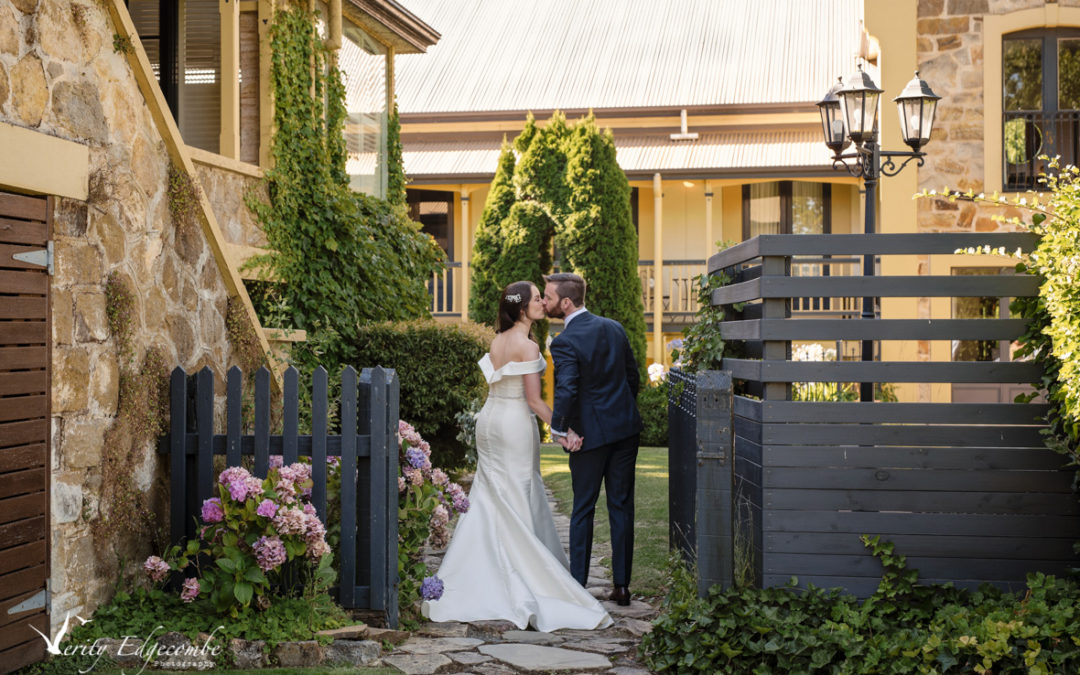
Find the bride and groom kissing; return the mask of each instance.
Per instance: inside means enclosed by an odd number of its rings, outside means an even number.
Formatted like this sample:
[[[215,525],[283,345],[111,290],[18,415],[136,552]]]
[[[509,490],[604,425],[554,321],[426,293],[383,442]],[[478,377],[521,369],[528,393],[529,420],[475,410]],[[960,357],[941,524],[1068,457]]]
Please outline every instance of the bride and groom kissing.
[[[588,629],[608,627],[613,621],[601,603],[586,590],[590,565],[595,507],[602,483],[605,488],[611,529],[613,591],[610,600],[628,606],[634,532],[634,479],[641,419],[635,403],[640,376],[626,333],[618,322],[591,314],[584,306],[586,282],[574,273],[546,275],[544,293],[528,280],[509,284],[500,295],[496,336],[479,365],[489,385],[488,398],[476,420],[477,469],[469,496],[471,507],[458,523],[438,573],[445,587],[440,600],[423,602],[422,613],[433,621],[509,620],[520,629],[530,626],[544,632],[563,628]],[[568,561],[553,522],[539,471],[539,433],[534,414],[550,426],[552,435],[568,454],[573,496]],[[533,323],[547,317],[563,319],[564,328],[550,343],[555,382],[553,409],[541,397],[541,374],[547,366],[531,333]]]

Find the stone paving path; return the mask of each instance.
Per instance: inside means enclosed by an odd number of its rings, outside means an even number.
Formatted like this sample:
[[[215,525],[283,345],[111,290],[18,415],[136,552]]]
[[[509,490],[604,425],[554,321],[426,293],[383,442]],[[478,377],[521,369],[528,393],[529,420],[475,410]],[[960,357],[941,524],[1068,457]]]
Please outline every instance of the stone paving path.
[[[657,614],[656,608],[642,600],[633,600],[627,608],[606,600],[611,591],[608,568],[600,564],[600,558],[610,555],[610,545],[597,545],[594,549],[587,589],[602,601],[614,621],[613,627],[599,630],[560,630],[549,633],[518,629],[507,621],[457,622],[428,623],[381,658],[382,662],[409,675],[456,673],[464,675],[508,675],[522,673],[605,673],[611,675],[645,675],[649,672],[638,656],[641,635],[651,630],[651,621]],[[557,511],[550,490],[548,497],[564,549],[568,543],[569,518]],[[443,551],[428,551],[425,560],[431,570],[437,569]]]

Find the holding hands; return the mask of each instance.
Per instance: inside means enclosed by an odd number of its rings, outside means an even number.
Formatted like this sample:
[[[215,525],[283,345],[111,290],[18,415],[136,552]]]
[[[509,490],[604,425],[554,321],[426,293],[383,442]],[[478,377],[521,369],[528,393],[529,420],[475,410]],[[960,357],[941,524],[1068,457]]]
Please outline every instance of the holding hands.
[[[583,437],[579,436],[573,429],[569,429],[566,434],[557,436],[558,443],[568,452],[576,452],[582,447]]]

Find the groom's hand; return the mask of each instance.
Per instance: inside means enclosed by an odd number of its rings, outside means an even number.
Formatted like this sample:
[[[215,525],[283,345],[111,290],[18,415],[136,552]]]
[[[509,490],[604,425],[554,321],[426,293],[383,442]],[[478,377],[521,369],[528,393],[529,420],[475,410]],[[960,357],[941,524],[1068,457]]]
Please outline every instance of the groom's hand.
[[[565,438],[566,444],[564,448],[571,452],[575,452],[581,449],[583,442],[583,437],[579,436],[573,429],[569,429],[566,437]]]

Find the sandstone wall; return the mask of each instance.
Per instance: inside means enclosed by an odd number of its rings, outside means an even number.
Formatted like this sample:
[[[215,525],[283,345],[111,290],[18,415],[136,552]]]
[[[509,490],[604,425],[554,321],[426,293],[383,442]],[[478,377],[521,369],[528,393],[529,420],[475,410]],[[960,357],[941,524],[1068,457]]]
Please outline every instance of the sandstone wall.
[[[52,393],[52,558],[53,622],[71,609],[85,615],[108,596],[118,570],[98,561],[89,523],[98,516],[102,449],[106,432],[115,421],[121,367],[106,316],[105,277],[116,271],[136,289],[135,359],[139,362],[149,346],[161,347],[170,367],[178,364],[190,369],[210,365],[223,392],[223,373],[234,361],[225,326],[227,295],[221,274],[200,228],[178,233],[169,216],[166,186],[169,161],[162,141],[124,56],[113,51],[113,27],[105,6],[93,0],[0,0],[0,120],[90,146],[90,195],[86,202],[57,199],[54,228],[56,271],[52,284],[53,358]],[[133,467],[139,487],[148,490],[162,478],[156,454],[146,447],[144,463]],[[147,541],[123,541],[130,564],[150,552]],[[227,188],[208,190],[214,199],[234,198]],[[19,161],[0,152],[0,162]]]
[[[918,0],[917,51],[920,74],[942,98],[925,166],[919,170],[919,189],[939,190],[946,188],[992,193],[1002,186],[984,184],[984,143],[1000,143],[1001,139],[983,139],[984,114],[1000,115],[1002,110],[984,110],[983,93],[983,16],[1005,14],[1020,10],[1038,8],[1046,4],[1045,0]],[[1003,210],[966,204],[949,203],[944,200],[918,200],[919,225],[920,231],[983,232],[1006,231],[1014,228],[991,219],[991,215],[1000,214],[1009,217],[1021,214],[1015,209]],[[1079,7],[1080,0],[1059,0],[1062,7]]]
[[[226,168],[196,161],[196,168],[200,185],[212,204],[213,210],[223,236],[228,243],[257,247],[267,247],[267,241],[253,214],[246,206],[246,195],[252,194],[261,201],[268,201],[266,190],[261,178],[231,170]]]

